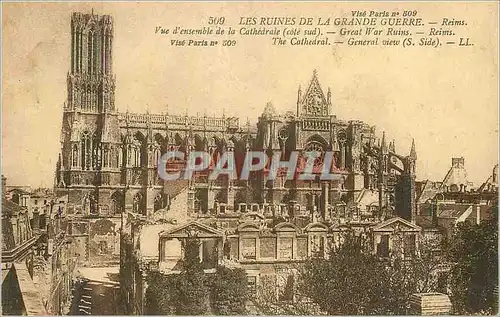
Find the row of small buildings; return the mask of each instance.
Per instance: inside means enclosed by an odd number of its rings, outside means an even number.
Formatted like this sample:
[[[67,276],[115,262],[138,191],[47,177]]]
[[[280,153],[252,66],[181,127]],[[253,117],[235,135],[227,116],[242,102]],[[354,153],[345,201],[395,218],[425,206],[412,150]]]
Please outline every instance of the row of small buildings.
[[[2,287],[2,315],[30,315],[63,314],[67,313],[72,297],[73,273],[76,267],[76,261],[71,241],[66,233],[67,222],[58,212],[54,210],[54,206],[58,207],[57,199],[51,191],[43,189],[33,190],[17,186],[8,186],[6,177],[2,176]]]
[[[454,158],[445,179],[440,182],[417,182],[418,191],[416,195],[418,212],[414,218],[408,220],[394,213],[385,219],[371,219],[349,218],[339,222],[326,222],[311,215],[308,219],[277,217],[265,212],[262,207],[235,214],[210,217],[191,216],[182,202],[187,200],[187,190],[172,198],[171,208],[158,212],[155,219],[132,213],[124,213],[121,248],[121,288],[129,303],[129,313],[144,314],[146,306],[145,297],[148,272],[157,271],[167,274],[176,274],[182,270],[183,244],[188,237],[197,237],[200,241],[200,258],[207,273],[213,272],[218,265],[243,268],[247,274],[249,285],[257,296],[260,290],[272,291],[278,299],[285,288],[289,288],[290,279],[306,259],[315,256],[326,257],[330,251],[341,244],[345,232],[352,231],[365,237],[369,244],[368,249],[382,259],[397,256],[403,259],[415,255],[420,245],[427,242],[438,254],[440,242],[450,237],[455,227],[461,222],[479,223],[490,216],[498,195],[498,166],[494,167],[490,176],[478,188],[470,188],[474,185],[468,181],[463,158]],[[440,281],[440,292],[447,293],[447,281]],[[436,271],[437,280],[445,275]]]
[[[289,217],[287,213],[273,212],[277,206],[250,203],[237,212],[206,216],[190,213],[186,203],[189,199],[189,189],[186,185],[172,197],[168,207],[155,213],[153,217],[128,212],[121,215],[120,243],[115,246],[112,253],[120,256],[121,291],[129,306],[127,312],[140,314],[145,311],[146,278],[151,270],[175,275],[182,270],[183,244],[188,237],[197,237],[201,240],[200,257],[207,273],[213,272],[218,265],[243,268],[247,274],[249,286],[256,295],[261,290],[271,290],[279,299],[290,278],[304,261],[313,256],[323,257],[342,243],[344,233],[351,230],[366,237],[371,251],[382,258],[389,258],[397,254],[403,258],[415,254],[421,241],[441,241],[450,237],[456,224],[464,221],[478,223],[489,217],[498,195],[498,166],[494,166],[491,175],[477,188],[468,179],[463,158],[455,158],[443,181],[439,182],[424,181],[418,182],[416,195],[418,212],[414,219],[405,219],[394,214],[384,219],[366,219],[355,215],[362,212],[353,212],[351,217],[341,217],[342,221],[324,220],[311,214],[297,213],[297,217]],[[90,240],[100,236],[89,231],[87,219],[67,216],[68,201],[64,194],[58,197],[49,191],[9,186],[3,177],[2,195],[2,314],[63,314],[68,312],[78,267],[87,265],[89,253],[105,254],[109,249],[89,249],[85,255],[80,254],[81,249],[88,249]],[[102,233],[103,238],[107,236],[111,245],[116,238],[116,234]],[[368,195],[365,191],[359,202],[365,203]],[[89,219],[97,224],[107,219]],[[377,202],[374,198],[366,208]]]

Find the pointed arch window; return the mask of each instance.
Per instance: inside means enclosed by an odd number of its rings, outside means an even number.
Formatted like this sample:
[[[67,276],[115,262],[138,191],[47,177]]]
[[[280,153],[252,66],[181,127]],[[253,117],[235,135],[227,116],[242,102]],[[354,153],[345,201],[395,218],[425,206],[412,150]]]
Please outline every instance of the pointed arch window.
[[[133,212],[139,214],[143,213],[142,212],[143,206],[142,207],[143,203],[142,205],[143,198],[141,193],[138,193],[134,196],[133,201]]]
[[[90,213],[93,214],[97,214],[98,212],[98,207],[97,200],[95,194],[91,193],[88,197],[89,201]]]
[[[105,168],[109,167],[109,150],[108,145],[104,145],[102,158],[103,160],[103,167]]]
[[[88,47],[87,51],[88,59],[88,65],[87,63],[88,69],[88,73],[91,74],[93,73],[92,64],[93,66],[93,55],[94,51],[93,46],[93,39],[94,41],[93,32],[91,31],[89,31],[88,36]]]
[[[155,147],[154,149],[153,160],[153,166],[156,167],[158,166],[158,162],[159,162],[161,156],[161,152],[159,147]]]
[[[77,167],[78,165],[78,145],[76,144],[74,144],[72,150],[72,165],[73,167]]]
[[[92,165],[93,169],[98,170],[100,170],[102,162],[101,159],[101,144],[99,141],[98,137],[95,133],[93,136],[92,149]]]
[[[93,73],[97,73],[98,71],[99,58],[98,49],[98,44],[97,46],[98,40],[98,33],[96,32],[93,36],[92,44],[93,46],[93,57],[92,64]]]
[[[161,193],[160,193],[155,197],[154,206],[154,211],[160,210],[161,209],[165,207],[166,203],[166,198],[165,194]]]
[[[142,156],[144,151],[145,153],[147,149],[142,147],[142,142],[136,137],[135,137],[132,144],[132,148],[133,154],[132,152],[132,157],[133,163],[132,161],[132,166],[136,167],[140,167],[142,162],[144,161]],[[147,162],[148,161],[144,162],[147,163]]]
[[[123,157],[124,147],[122,146],[118,146],[116,150],[117,150],[116,160],[116,166],[114,167],[120,168],[123,163]]]
[[[139,146],[134,146],[134,165],[135,167],[139,167],[140,165],[140,150]]]
[[[127,165],[131,165],[132,163],[132,146],[130,143],[127,148]]]
[[[304,151],[307,152],[316,152],[317,154],[317,158],[315,159],[314,166],[318,167],[322,166],[324,160],[325,146],[324,144],[313,140],[314,141],[309,141],[306,145]]]
[[[124,201],[123,194],[117,191],[118,192],[113,193],[113,194],[111,197],[112,206],[111,211],[114,215],[120,214],[123,212],[124,208]]]
[[[92,152],[92,140],[88,131],[86,131],[82,134],[81,145],[81,165],[83,170],[88,170],[91,168]]]
[[[118,154],[117,149],[115,145],[110,145],[109,150],[109,156],[108,161],[109,167],[113,168],[117,167],[117,165],[116,163]]]

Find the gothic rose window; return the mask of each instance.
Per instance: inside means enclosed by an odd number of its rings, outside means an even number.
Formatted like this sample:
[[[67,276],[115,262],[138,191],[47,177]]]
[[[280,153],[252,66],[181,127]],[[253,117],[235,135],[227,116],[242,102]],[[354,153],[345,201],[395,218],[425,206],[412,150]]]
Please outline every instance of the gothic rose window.
[[[320,166],[323,164],[324,158],[324,146],[320,143],[316,141],[311,141],[307,143],[305,148],[304,149],[305,152],[316,152],[317,157],[315,160],[314,166]]]
[[[288,130],[285,128],[283,128],[279,130],[278,135],[280,139],[287,139],[289,136]]]
[[[308,112],[312,114],[317,115],[321,114],[322,97],[317,94],[311,94],[307,99],[307,108]]]

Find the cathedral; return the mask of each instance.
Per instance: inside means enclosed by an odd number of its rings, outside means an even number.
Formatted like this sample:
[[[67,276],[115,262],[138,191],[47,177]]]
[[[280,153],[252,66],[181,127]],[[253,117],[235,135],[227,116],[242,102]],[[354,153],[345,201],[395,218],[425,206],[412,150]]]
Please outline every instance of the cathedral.
[[[358,120],[346,121],[336,117],[331,90],[322,90],[318,73],[314,71],[305,89],[298,88],[296,104],[289,107],[290,111],[280,113],[268,102],[255,125],[233,117],[198,116],[119,112],[115,104],[115,77],[113,71],[113,51],[114,33],[112,16],[74,13],[71,18],[71,67],[67,76],[67,97],[62,114],[61,149],[55,179],[57,194],[67,200],[65,216],[71,219],[70,230],[78,250],[78,259],[84,266],[120,262],[129,279],[122,287],[132,287],[127,296],[137,291],[145,267],[167,271],[176,269],[169,262],[176,258],[170,243],[196,231],[204,237],[202,252],[207,262],[240,263],[249,273],[249,283],[257,283],[267,266],[293,260],[306,258],[319,245],[326,253],[326,239],[332,238],[341,226],[348,223],[383,231],[379,224],[390,225],[397,216],[411,232],[415,232],[415,171],[417,158],[414,143],[407,154],[396,154],[394,141],[389,142],[384,134],[378,138],[374,127]],[[207,151],[215,161],[226,151],[234,152],[237,167],[247,151],[262,151],[271,156],[279,150],[282,162],[288,160],[293,150],[300,153],[311,151],[323,153],[316,161],[313,170],[315,177],[309,180],[287,179],[285,171],[279,170],[277,178],[270,178],[268,169],[252,172],[248,180],[234,180],[222,175],[211,181],[202,170],[189,180],[163,181],[157,173],[159,159],[165,152],[176,150],[187,154],[191,151]],[[320,180],[320,168],[325,152],[333,152],[331,171],[339,177],[332,180]],[[168,217],[170,222],[159,230],[137,229],[143,225],[160,226]],[[166,167],[181,170],[183,161]],[[140,259],[131,260],[136,249],[140,250]],[[139,226],[130,219],[139,220]]]

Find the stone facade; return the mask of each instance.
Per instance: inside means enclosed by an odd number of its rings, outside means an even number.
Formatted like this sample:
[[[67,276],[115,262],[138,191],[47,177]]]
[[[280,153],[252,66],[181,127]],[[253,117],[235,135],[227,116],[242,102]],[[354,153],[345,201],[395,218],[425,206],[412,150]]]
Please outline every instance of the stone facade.
[[[467,179],[467,171],[465,167],[465,161],[462,156],[461,158],[452,158],[452,162],[451,166],[443,180],[439,182],[434,182],[427,180],[419,183],[417,193],[417,206],[418,212],[416,218],[416,223],[430,232],[438,232],[444,237],[451,238],[455,227],[462,222],[468,222],[478,224],[492,216],[491,210],[498,201],[498,164],[493,167],[491,175],[477,188]]]
[[[380,142],[375,135],[375,128],[360,121],[343,121],[334,116],[330,89],[325,96],[315,71],[309,85],[304,92],[299,88],[295,113],[277,114],[272,104],[267,105],[256,126],[240,125],[238,118],[222,117],[119,113],[114,103],[115,83],[112,66],[113,50],[113,19],[109,16],[74,13],[71,20],[71,68],[67,77],[68,98],[64,106],[61,136],[61,153],[57,167],[56,180],[58,191],[68,194],[67,213],[80,217],[116,219],[115,224],[124,211],[148,215],[166,207],[180,186],[188,185],[164,183],[157,174],[157,163],[160,156],[168,150],[178,150],[188,153],[193,150],[205,150],[216,158],[226,151],[234,151],[238,166],[247,150],[282,151],[282,160],[288,159],[291,151],[333,151],[335,156],[332,168],[342,177],[340,181],[320,182],[318,178],[310,181],[285,181],[282,177],[270,182],[265,173],[256,173],[247,181],[229,181],[223,177],[210,183],[202,172],[189,185],[188,209],[191,213],[224,216],[264,207],[272,215],[309,216],[314,213],[327,222],[343,208],[356,209],[355,201],[363,189],[377,190],[379,198],[375,212],[391,208],[395,193],[404,218],[410,220],[415,204],[411,192],[393,190],[399,183],[401,188],[412,188],[416,152],[406,157],[394,153],[394,143],[387,144],[384,136]]]
[[[330,89],[324,94],[316,70],[304,91],[299,87],[295,110],[280,115],[269,102],[255,125],[240,123],[238,118],[163,114],[120,113],[115,106],[115,79],[112,66],[113,50],[113,19],[106,15],[73,13],[71,21],[71,67],[67,77],[68,96],[63,111],[60,154],[56,174],[57,197],[65,197],[64,209],[76,247],[79,262],[88,265],[105,265],[120,260],[123,295],[129,312],[142,312],[145,277],[150,269],[172,273],[182,252],[183,228],[196,227],[198,232],[207,232],[201,252],[207,259],[207,265],[242,265],[257,288],[261,275],[275,285],[286,283],[295,264],[319,252],[324,255],[337,240],[343,226],[355,227],[362,232],[372,231],[377,224],[396,216],[414,231],[415,199],[415,179],[416,153],[414,143],[408,156],[396,154],[394,142],[387,142],[384,134],[378,139],[374,127],[358,120],[344,121],[336,117]],[[310,180],[286,180],[284,170],[280,169],[275,180],[269,176],[269,164],[263,171],[251,172],[249,180],[231,180],[224,176],[210,181],[207,176],[214,164],[203,172],[196,173],[191,180],[163,181],[158,177],[157,164],[162,154],[174,150],[188,154],[193,150],[209,152],[215,163],[226,151],[234,152],[238,176],[247,151],[264,151],[271,158],[278,150],[282,161],[290,159],[292,151],[299,151],[299,166],[305,167],[305,151],[316,151],[321,153],[313,168],[314,177]],[[339,179],[324,181],[319,178],[327,150],[335,154],[330,169]]]
[[[34,258],[39,235],[34,233],[31,227],[28,210],[26,206],[22,206],[8,199],[6,195],[6,179],[2,176],[2,223],[1,227],[2,231],[2,256],[1,265],[2,275],[2,314],[8,315],[45,314],[46,312],[43,306],[40,293],[37,290],[33,282],[34,270]]]

